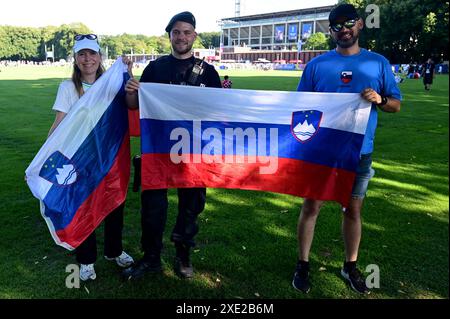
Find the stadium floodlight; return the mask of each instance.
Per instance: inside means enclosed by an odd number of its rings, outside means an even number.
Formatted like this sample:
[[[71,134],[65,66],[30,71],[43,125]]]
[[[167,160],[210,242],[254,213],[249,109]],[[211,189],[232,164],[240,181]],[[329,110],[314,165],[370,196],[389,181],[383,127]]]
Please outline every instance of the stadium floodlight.
[[[235,0],[235,17],[240,17],[240,0]]]

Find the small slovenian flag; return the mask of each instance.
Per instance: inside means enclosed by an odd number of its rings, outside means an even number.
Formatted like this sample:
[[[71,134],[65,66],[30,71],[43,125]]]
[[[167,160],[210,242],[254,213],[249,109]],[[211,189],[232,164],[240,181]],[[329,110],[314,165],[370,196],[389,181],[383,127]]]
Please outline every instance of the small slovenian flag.
[[[124,98],[124,84],[128,77],[125,66],[120,58],[108,71],[103,74],[85,94],[81,97],[46,141],[25,172],[28,184],[34,196],[40,200],[41,212],[56,243],[70,250],[74,249],[89,236],[108,214],[124,202],[127,192],[130,170],[130,160],[128,116]]]
[[[341,73],[341,81],[346,84],[350,83],[352,80],[352,71],[344,71],[342,72]]]

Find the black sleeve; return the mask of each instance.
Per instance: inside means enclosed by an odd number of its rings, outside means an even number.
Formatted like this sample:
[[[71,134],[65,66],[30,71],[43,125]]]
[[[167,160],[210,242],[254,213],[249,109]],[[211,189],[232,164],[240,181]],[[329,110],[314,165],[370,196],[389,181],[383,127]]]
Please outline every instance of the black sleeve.
[[[153,68],[153,64],[151,61],[146,67],[144,70],[140,79],[140,82],[153,82],[152,80]]]
[[[209,87],[222,88],[222,86],[219,74],[218,73],[212,65],[208,65],[206,77],[206,86]]]

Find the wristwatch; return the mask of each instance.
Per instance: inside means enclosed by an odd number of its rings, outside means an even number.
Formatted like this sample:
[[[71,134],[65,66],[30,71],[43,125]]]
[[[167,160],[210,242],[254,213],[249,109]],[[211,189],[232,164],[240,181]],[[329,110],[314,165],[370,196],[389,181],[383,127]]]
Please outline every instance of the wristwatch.
[[[379,104],[375,104],[378,106],[382,106],[386,104],[387,104],[388,100],[389,99],[385,96],[381,96],[382,100]]]

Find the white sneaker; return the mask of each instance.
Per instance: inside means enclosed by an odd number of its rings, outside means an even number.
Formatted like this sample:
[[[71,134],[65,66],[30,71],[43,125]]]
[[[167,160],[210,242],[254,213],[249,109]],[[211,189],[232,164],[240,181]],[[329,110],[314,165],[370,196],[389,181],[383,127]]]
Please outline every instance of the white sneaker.
[[[81,264],[80,271],[80,279],[83,281],[90,280],[88,279],[94,280],[96,279],[96,275],[94,267],[94,264]]]
[[[129,255],[126,252],[122,251],[121,255],[117,257],[113,258],[108,258],[110,257],[105,256],[105,259],[110,261],[115,260],[118,266],[125,268],[131,266],[134,262],[133,258]]]

